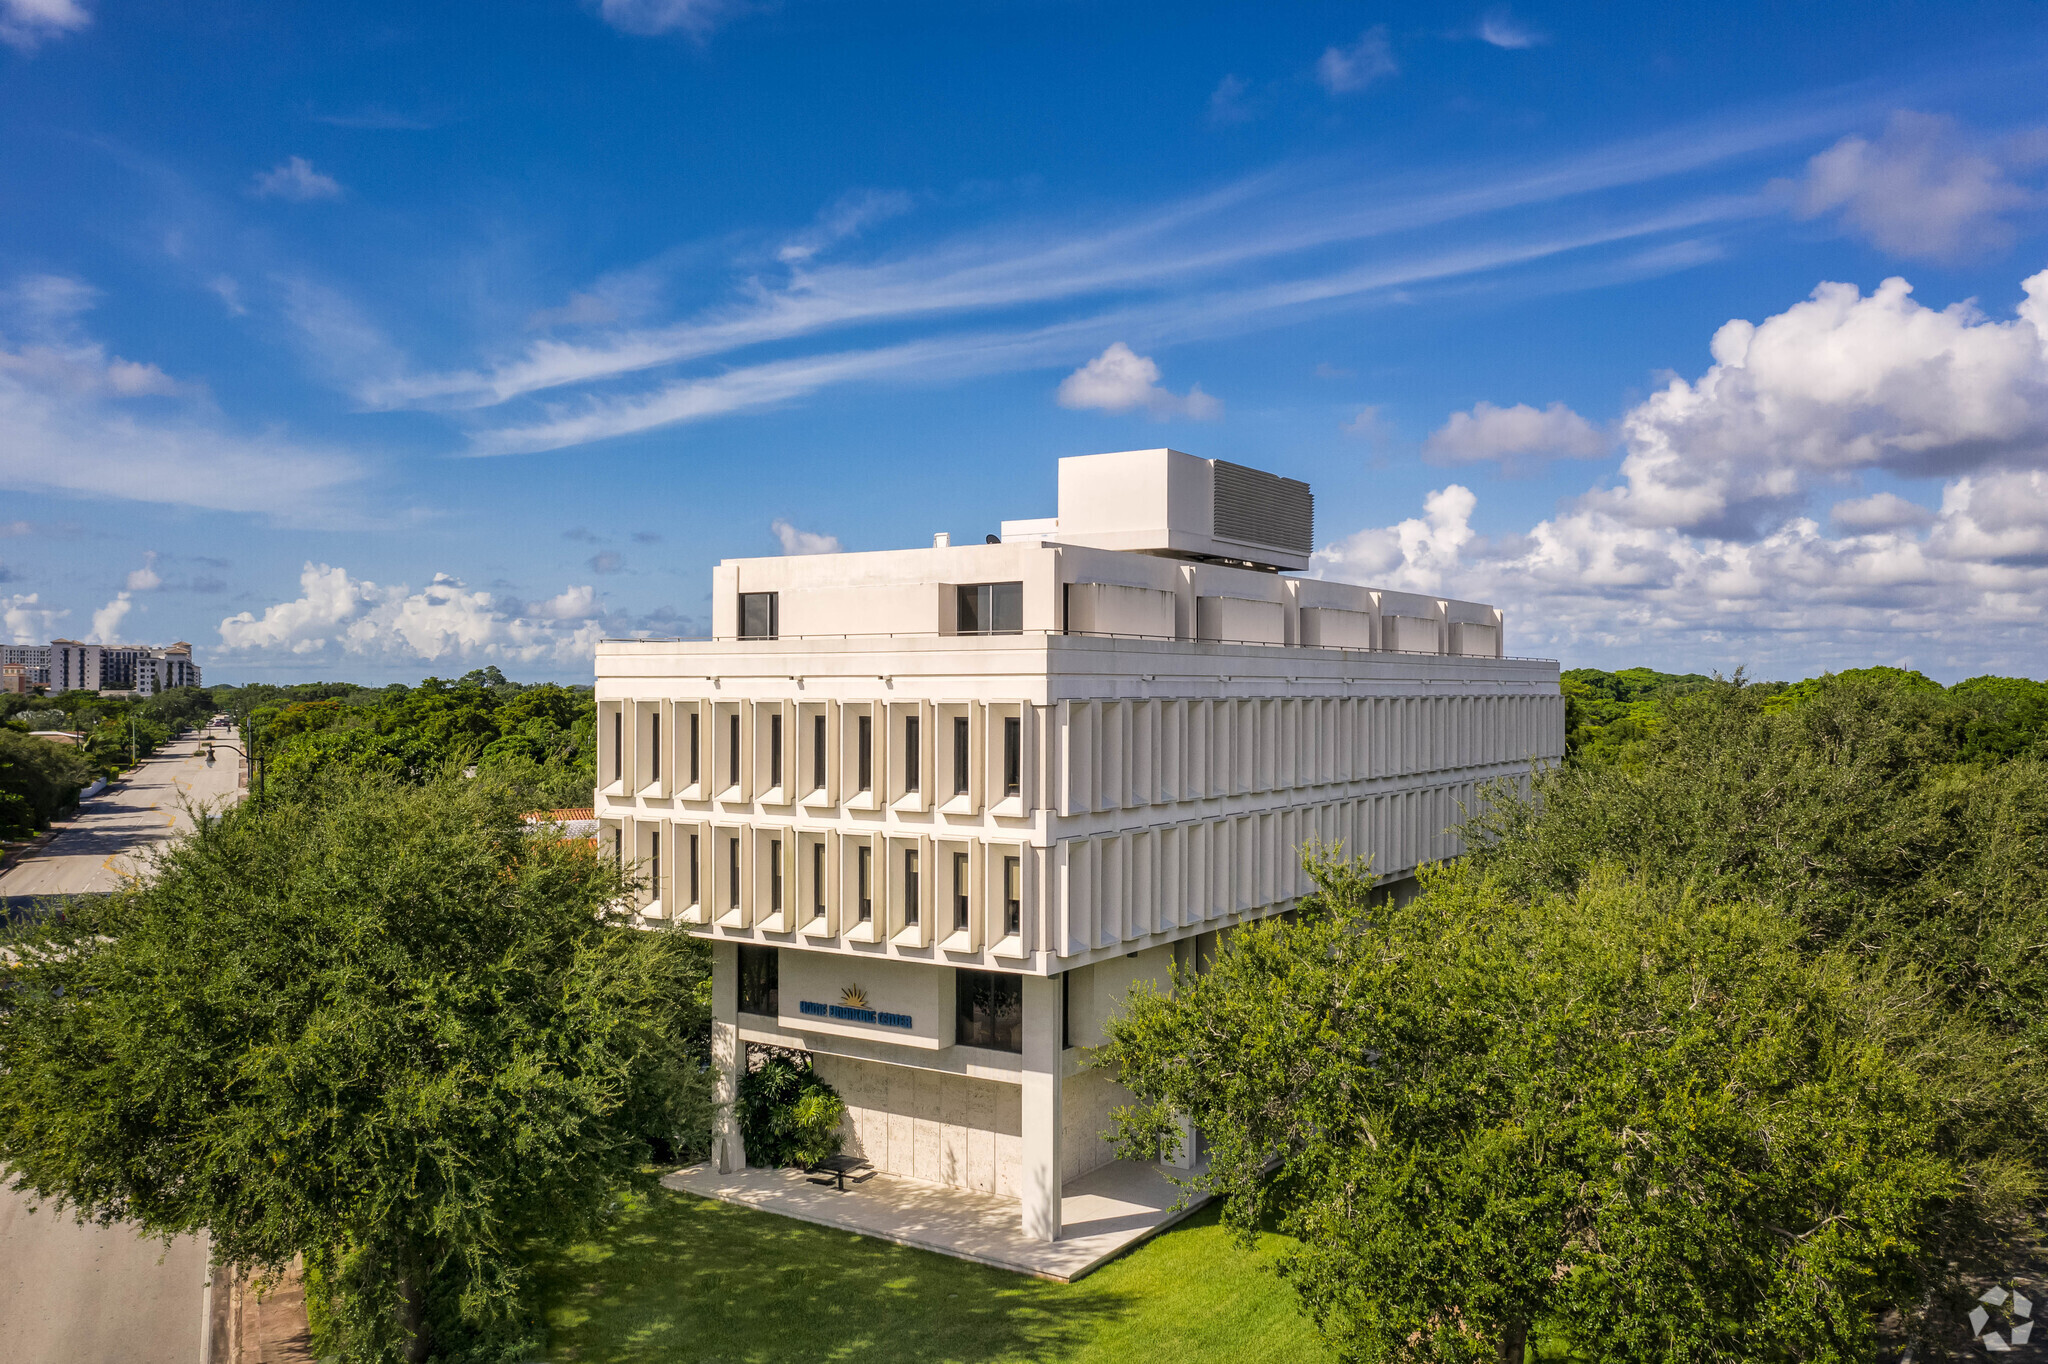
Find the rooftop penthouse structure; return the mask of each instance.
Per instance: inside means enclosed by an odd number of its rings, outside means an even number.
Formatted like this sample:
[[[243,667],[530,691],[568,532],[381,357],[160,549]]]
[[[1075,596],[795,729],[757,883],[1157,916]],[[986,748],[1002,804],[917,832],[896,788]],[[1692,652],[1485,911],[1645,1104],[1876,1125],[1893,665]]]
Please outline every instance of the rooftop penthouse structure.
[[[606,641],[597,652],[600,841],[640,868],[642,913],[707,938],[714,952],[714,1048],[727,1101],[751,1046],[802,1048],[848,1103],[847,1148],[890,1175],[1015,1199],[1028,1237],[1059,1240],[1062,1188],[1115,1158],[1103,1134],[1125,1092],[1083,1060],[1134,981],[1168,987],[1174,967],[1199,970],[1236,926],[1288,910],[1310,887],[1299,867],[1304,844],[1340,845],[1391,885],[1461,850],[1452,829],[1482,784],[1561,757],[1564,729],[1557,663],[1508,656],[1503,615],[1492,606],[1302,577],[1313,549],[1313,501],[1307,484],[1166,449],[1061,459],[1057,517],[1007,523],[985,542],[881,552],[728,560],[715,567],[711,639]],[[727,1171],[746,1162],[739,1131],[721,1117],[712,1160]],[[1168,1162],[1200,1161],[1200,1134],[1190,1132]]]

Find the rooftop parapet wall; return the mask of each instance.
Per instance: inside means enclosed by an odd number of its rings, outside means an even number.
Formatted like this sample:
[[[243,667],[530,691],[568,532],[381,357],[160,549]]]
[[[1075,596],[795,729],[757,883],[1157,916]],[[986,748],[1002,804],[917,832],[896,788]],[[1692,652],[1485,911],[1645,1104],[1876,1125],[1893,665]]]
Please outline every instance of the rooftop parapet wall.
[[[781,638],[953,635],[959,623],[957,589],[964,585],[1011,582],[1021,584],[1021,629],[1027,633],[1099,634],[1186,641],[1320,647],[1506,658],[1503,614],[1488,605],[1155,555],[1028,540],[1021,543],[728,560],[714,570],[713,638],[739,639],[741,594],[776,593],[779,634]]]

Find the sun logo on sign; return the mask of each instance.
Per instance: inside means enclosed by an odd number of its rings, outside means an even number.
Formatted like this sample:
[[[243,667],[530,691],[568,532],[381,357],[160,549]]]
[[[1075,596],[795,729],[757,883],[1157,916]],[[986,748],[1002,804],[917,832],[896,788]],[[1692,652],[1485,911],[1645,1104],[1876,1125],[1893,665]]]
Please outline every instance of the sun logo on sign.
[[[864,1009],[871,1007],[867,996],[863,988],[857,985],[849,985],[842,990],[841,999],[842,1004],[849,1008]]]
[[[2009,1352],[2016,1346],[2023,1346],[2029,1343],[2032,1326],[2032,1303],[2022,1293],[1995,1286],[1980,1294],[1979,1301],[2009,1318],[2005,1334],[1990,1328],[1993,1322],[1992,1314],[1982,1305],[1973,1308],[1968,1317],[1974,1337],[1989,1353]]]

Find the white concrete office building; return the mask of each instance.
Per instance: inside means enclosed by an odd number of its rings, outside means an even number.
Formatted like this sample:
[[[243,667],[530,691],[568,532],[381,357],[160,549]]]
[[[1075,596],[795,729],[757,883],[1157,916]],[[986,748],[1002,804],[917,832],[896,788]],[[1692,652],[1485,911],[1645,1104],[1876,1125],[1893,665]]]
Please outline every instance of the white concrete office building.
[[[1084,1059],[1127,990],[1207,958],[1234,926],[1288,910],[1307,889],[1298,850],[1309,841],[1343,845],[1391,884],[1461,849],[1448,831],[1481,784],[1561,757],[1564,717],[1556,662],[1508,657],[1502,613],[1485,605],[1302,578],[1313,545],[1308,486],[1220,461],[1158,449],[1061,460],[1057,518],[1004,524],[999,543],[723,562],[715,569],[712,639],[607,641],[597,651],[600,836],[646,877],[642,913],[706,937],[714,948],[715,1050],[727,1098],[750,1044],[802,1048],[848,1103],[847,1148],[890,1174],[1017,1198],[1028,1236],[1059,1239],[1061,1187],[1114,1157],[1102,1134],[1125,1092]],[[738,1132],[721,1120],[714,1158],[726,1170],[745,1161]]]

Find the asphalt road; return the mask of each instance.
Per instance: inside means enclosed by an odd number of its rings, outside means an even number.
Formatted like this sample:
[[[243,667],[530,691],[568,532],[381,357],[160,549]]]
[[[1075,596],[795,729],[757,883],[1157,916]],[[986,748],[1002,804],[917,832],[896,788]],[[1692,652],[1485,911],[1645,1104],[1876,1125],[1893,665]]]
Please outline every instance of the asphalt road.
[[[47,1207],[31,1213],[32,1199],[0,1189],[0,1364],[200,1364],[209,1352],[208,1245],[204,1237],[180,1237],[169,1245],[141,1239],[130,1224],[82,1225]],[[115,788],[86,802],[42,851],[0,877],[0,907],[26,906],[41,895],[115,891],[167,839],[191,827],[187,804],[213,806],[239,798],[237,755],[223,748],[211,770],[202,761],[203,738],[174,741]]]
[[[239,759],[231,749],[218,749],[212,769],[202,759],[206,736],[175,740],[112,788],[83,803],[72,819],[58,822],[55,841],[0,875],[0,903],[9,906],[26,897],[114,891],[146,865],[148,857],[168,838],[191,827],[189,806],[213,808],[240,798],[237,775]],[[238,742],[233,731],[212,731],[218,740]]]

